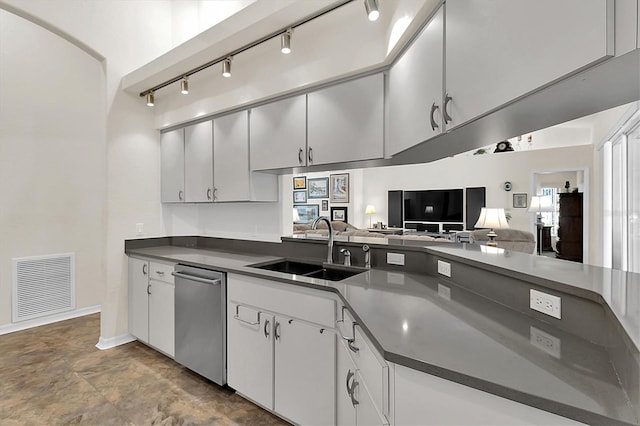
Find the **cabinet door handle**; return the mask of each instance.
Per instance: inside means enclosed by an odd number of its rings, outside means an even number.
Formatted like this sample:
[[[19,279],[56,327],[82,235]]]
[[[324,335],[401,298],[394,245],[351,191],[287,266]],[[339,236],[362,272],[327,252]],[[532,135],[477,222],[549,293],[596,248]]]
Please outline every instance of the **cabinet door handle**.
[[[265,320],[264,329],[264,337],[268,339],[270,334],[269,330],[269,326],[270,322],[269,320]]]
[[[309,147],[308,152],[308,159],[309,163],[313,163],[313,154],[312,147]]]
[[[355,353],[359,352],[359,348],[358,347],[354,345],[355,339],[355,338],[351,339],[347,339],[347,344],[350,350]]]
[[[147,287],[147,294],[150,295],[151,295],[151,284],[148,284]]]
[[[443,116],[446,124],[447,124],[452,121],[452,117],[448,114],[447,109],[449,103],[452,99],[452,97],[447,93],[446,92],[443,107]]]
[[[348,394],[352,400],[353,402],[352,389],[350,384],[350,380],[354,377],[354,372],[353,372],[349,369],[347,374],[346,377],[346,389]]]
[[[279,340],[280,338],[279,329],[280,331],[280,324],[279,322],[275,322],[274,332],[274,336],[275,340]]]
[[[217,189],[215,186],[213,189],[213,200],[216,200],[217,198]]]
[[[303,149],[301,148],[299,148],[298,157],[300,166],[301,165],[303,164]]]
[[[143,275],[147,275],[147,268],[148,266],[145,262],[142,267],[142,271]]]
[[[439,108],[434,102],[432,105],[430,113],[430,122],[432,130],[434,131],[439,128],[439,127],[434,118],[434,114]]]
[[[355,398],[355,392],[359,385],[359,383],[354,379],[350,388],[350,393],[351,401],[353,406],[359,405],[359,401]]]
[[[180,190],[178,196],[179,194],[179,200],[182,201],[183,199],[183,192],[184,191]]]
[[[207,191],[207,198],[208,200],[212,200],[212,192],[211,188],[208,188]]]

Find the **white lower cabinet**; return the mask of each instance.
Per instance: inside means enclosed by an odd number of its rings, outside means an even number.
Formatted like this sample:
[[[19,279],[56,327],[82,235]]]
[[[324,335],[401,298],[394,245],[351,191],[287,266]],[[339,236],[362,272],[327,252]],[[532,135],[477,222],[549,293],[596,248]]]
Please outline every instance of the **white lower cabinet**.
[[[149,287],[149,344],[153,346],[172,357],[175,357],[175,336],[174,332],[175,328],[174,288],[174,284],[151,279]]]
[[[484,392],[444,379],[396,364],[394,385],[395,403],[395,425],[518,425],[578,425],[582,423]]]
[[[229,385],[248,398],[265,407],[271,409],[273,405],[273,335],[272,331],[273,317],[262,313],[258,310],[231,303],[228,305],[227,332],[227,380]],[[229,280],[228,289],[233,284]]]
[[[249,277],[228,274],[228,287],[227,380],[230,386],[246,397],[289,420],[301,425],[326,425],[335,423],[335,334],[332,329],[321,324],[310,322],[303,314],[295,317],[286,311],[286,306],[292,306],[291,311],[296,312],[302,301],[309,301],[310,294],[286,290],[287,285]],[[325,304],[329,299],[317,297],[322,303],[313,306],[324,306],[330,309],[329,315],[333,315],[335,303]],[[278,299],[270,299],[266,294],[273,292],[278,294]],[[253,305],[254,297],[262,301],[262,306]],[[280,311],[274,311],[274,307],[285,307]]]
[[[367,388],[361,372],[357,367],[350,355],[350,350],[343,341],[338,345],[337,362],[337,402],[336,406],[337,416],[337,425],[342,426],[351,426],[388,425],[389,423],[385,417],[379,413]]]
[[[145,259],[129,258],[129,333],[139,340],[151,346],[174,358],[174,333],[175,327],[174,304],[174,282],[171,273],[175,265],[150,261]]]

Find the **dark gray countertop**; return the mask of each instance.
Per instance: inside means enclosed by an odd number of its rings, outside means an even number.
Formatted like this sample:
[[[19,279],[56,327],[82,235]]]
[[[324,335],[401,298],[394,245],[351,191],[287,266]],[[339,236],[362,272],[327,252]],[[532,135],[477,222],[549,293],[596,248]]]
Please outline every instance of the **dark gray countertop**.
[[[403,365],[590,424],[638,424],[637,413],[620,383],[608,349],[470,292],[447,280],[423,275],[374,269],[339,282],[333,282],[252,268],[246,265],[273,260],[276,256],[249,255],[173,246],[163,246],[128,250],[127,254],[185,263],[230,272],[235,272],[335,292],[347,303],[365,331],[388,361]],[[497,268],[510,268],[517,274],[525,274],[537,269],[543,275],[543,266],[529,265],[517,256],[488,258],[482,252],[456,247],[429,246],[427,250],[473,262],[489,264]],[[539,343],[540,338],[554,341],[554,350],[545,349]],[[555,275],[570,282],[572,266],[567,266],[566,272]],[[595,292],[592,280],[582,286]],[[622,314],[633,322],[633,315]]]

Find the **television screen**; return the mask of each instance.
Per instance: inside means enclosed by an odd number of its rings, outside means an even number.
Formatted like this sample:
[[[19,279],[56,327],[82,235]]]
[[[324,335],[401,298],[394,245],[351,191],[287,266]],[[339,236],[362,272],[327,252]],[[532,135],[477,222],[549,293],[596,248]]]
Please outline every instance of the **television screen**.
[[[452,189],[450,190],[432,190],[410,191],[404,191],[404,221],[410,221],[437,222],[463,222],[463,189]]]

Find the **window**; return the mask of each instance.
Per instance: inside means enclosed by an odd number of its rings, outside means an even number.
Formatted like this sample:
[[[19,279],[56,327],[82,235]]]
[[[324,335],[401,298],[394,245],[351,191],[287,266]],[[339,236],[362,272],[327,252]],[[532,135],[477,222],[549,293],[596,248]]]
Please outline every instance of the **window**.
[[[602,144],[599,150],[602,197],[601,207],[602,219],[602,262],[603,266],[625,271],[640,272],[640,103],[637,103],[627,118],[608,141]]]

